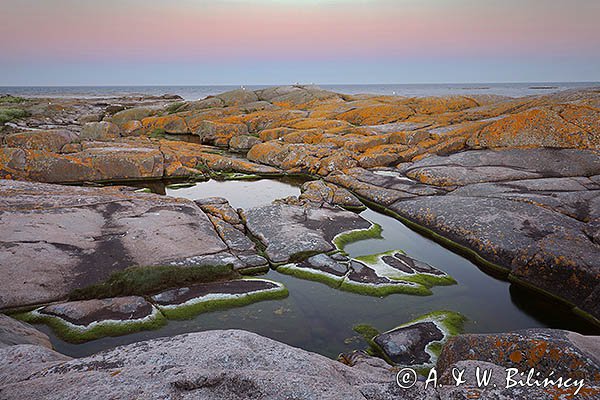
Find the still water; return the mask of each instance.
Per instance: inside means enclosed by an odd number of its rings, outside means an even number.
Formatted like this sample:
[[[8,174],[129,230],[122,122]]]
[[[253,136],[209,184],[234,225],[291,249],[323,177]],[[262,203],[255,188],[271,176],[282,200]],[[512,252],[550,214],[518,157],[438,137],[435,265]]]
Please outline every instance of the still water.
[[[368,323],[381,330],[387,330],[425,313],[442,309],[460,312],[467,317],[466,332],[487,333],[538,327],[562,328],[585,333],[598,333],[598,329],[569,312],[566,308],[549,300],[492,277],[479,270],[473,263],[413,231],[395,219],[372,210],[364,210],[361,216],[383,227],[382,239],[371,239],[350,244],[344,249],[352,256],[366,255],[401,248],[411,257],[427,262],[447,272],[457,280],[457,285],[433,288],[433,295],[425,297],[397,294],[381,298],[365,296],[333,289],[321,283],[308,281],[270,271],[265,277],[284,283],[290,291],[287,299],[260,302],[240,308],[206,313],[186,321],[171,321],[161,329],[112,338],[105,338],[77,345],[67,343],[55,337],[47,326],[39,325],[40,329],[50,334],[53,344],[58,351],[73,356],[83,356],[120,345],[153,338],[214,329],[244,329],[298,347],[332,357],[344,352],[366,347],[352,329],[355,324]],[[298,195],[300,182],[296,180],[262,180],[253,181],[210,181],[195,184],[192,188],[166,189],[166,195],[194,199],[216,196],[227,198],[234,208],[247,208],[268,204],[274,199]]]

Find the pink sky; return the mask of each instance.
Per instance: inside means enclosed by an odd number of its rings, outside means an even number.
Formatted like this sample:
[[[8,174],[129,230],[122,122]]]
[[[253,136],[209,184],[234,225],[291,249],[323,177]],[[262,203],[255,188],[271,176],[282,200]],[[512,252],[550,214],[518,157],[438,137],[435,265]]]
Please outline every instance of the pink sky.
[[[506,0],[502,1],[446,0],[419,1],[413,0],[307,0],[303,1],[283,0],[225,0],[208,2],[203,0],[124,0],[87,1],[83,0],[3,0],[0,22],[0,46],[4,61],[14,66],[27,62],[85,62],[96,61],[128,63],[143,62],[266,62],[274,60],[316,62],[343,60],[422,58],[453,58],[486,59],[493,58],[550,59],[554,57],[569,57],[583,62],[600,53],[600,1],[590,0]]]

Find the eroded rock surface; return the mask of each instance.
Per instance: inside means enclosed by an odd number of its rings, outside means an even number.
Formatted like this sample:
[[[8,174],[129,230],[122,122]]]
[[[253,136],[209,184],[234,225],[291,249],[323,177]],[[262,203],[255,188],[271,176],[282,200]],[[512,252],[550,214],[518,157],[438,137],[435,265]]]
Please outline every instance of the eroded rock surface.
[[[0,183],[0,222],[3,228],[0,232],[0,270],[3,278],[0,283],[0,308],[6,308],[53,301],[64,299],[73,290],[104,281],[114,272],[133,266],[174,265],[186,266],[226,264],[235,263],[239,269],[247,265],[234,255],[218,234],[206,214],[192,201],[130,191],[118,187],[96,188],[73,187],[3,180]]]

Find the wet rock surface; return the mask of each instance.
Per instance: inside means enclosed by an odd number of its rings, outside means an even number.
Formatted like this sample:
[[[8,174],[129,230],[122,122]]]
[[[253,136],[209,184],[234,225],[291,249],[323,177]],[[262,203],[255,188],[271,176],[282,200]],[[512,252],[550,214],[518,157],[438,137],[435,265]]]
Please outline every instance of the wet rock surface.
[[[394,293],[425,295],[431,294],[429,288],[435,285],[448,285],[456,282],[444,272],[426,264],[395,251],[385,253],[354,258],[350,258],[340,253],[330,255],[324,254],[319,254],[293,264],[287,264],[277,267],[277,271],[302,278],[323,282],[335,288],[373,296],[384,296]]]

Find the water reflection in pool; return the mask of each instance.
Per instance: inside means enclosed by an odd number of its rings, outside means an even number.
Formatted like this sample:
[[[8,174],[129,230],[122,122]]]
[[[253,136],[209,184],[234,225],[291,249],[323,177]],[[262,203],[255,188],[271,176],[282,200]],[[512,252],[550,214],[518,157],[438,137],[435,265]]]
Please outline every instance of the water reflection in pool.
[[[141,332],[116,338],[105,338],[79,345],[68,344],[58,339],[44,325],[39,328],[49,333],[57,350],[73,356],[82,356],[119,345],[157,337],[171,336],[183,333],[215,329],[245,329],[299,347],[331,357],[364,346],[352,328],[357,323],[369,323],[381,330],[386,330],[428,312],[443,309],[461,312],[468,318],[466,332],[495,332],[537,327],[550,327],[568,329],[586,333],[598,333],[597,329],[574,315],[564,307],[485,274],[469,261],[411,230],[395,219],[371,210],[365,210],[361,215],[383,227],[383,239],[371,239],[347,245],[346,250],[351,256],[371,254],[394,249],[402,249],[410,256],[445,270],[458,281],[458,285],[437,287],[433,288],[433,295],[425,297],[395,294],[384,298],[371,297],[335,290],[323,284],[304,280],[270,271],[265,277],[282,282],[288,287],[290,294],[287,299],[262,302],[239,308],[202,314],[193,319],[184,321],[169,321],[168,325],[156,331]],[[299,181],[258,180],[252,181],[203,182],[189,188],[167,189],[168,195],[194,199],[204,197],[218,196],[228,198],[234,207],[246,208],[269,203],[274,199],[299,194]]]

